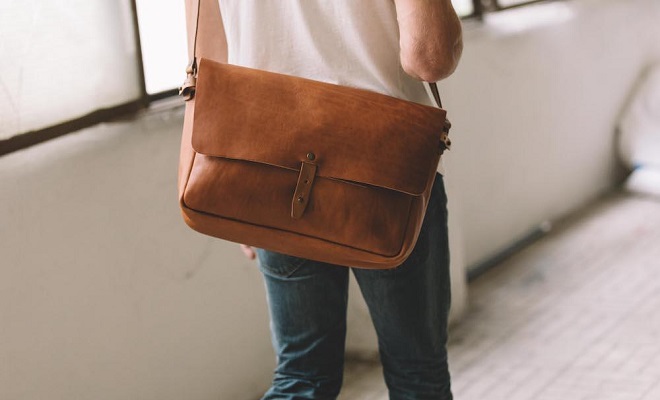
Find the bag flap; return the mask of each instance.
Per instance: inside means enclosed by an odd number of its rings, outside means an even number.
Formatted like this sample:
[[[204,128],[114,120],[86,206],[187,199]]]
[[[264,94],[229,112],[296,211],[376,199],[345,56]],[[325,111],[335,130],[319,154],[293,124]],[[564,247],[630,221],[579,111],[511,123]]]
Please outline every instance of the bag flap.
[[[431,183],[440,157],[440,139],[446,114],[444,110],[406,101],[377,93],[280,74],[220,63],[203,58],[199,63],[196,93],[192,146],[196,152],[210,156],[262,163],[299,171],[302,162],[311,157],[318,166],[317,176],[376,186],[416,195],[423,193]]]

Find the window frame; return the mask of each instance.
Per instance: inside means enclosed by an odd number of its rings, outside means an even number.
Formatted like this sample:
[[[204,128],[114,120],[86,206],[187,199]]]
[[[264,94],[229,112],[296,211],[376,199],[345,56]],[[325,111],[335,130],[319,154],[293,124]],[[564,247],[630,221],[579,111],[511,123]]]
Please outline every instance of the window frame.
[[[508,6],[503,6],[500,4],[500,0],[472,0],[473,9],[473,13],[460,17],[463,19],[473,19],[482,20],[485,14],[494,12],[503,11],[530,5],[543,2],[548,2],[554,0],[530,0],[524,1],[520,3]]]
[[[77,131],[97,125],[97,124],[131,116],[149,107],[150,103],[157,99],[169,96],[171,91],[167,91],[167,96],[164,96],[160,93],[149,95],[146,90],[146,84],[142,56],[142,50],[139,32],[136,0],[130,0],[131,18],[134,30],[134,41],[136,48],[136,67],[138,73],[139,95],[135,98],[124,103],[111,107],[98,109],[79,117],[40,129],[17,133],[9,138],[0,140],[0,157]]]

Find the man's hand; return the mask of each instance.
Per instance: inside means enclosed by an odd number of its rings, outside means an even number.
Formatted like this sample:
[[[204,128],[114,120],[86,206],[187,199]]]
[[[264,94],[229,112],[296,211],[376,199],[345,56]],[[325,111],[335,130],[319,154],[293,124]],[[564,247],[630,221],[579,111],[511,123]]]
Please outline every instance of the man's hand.
[[[242,244],[240,246],[241,250],[247,259],[248,258],[249,260],[253,260],[256,258],[256,254],[253,248],[249,246]]]

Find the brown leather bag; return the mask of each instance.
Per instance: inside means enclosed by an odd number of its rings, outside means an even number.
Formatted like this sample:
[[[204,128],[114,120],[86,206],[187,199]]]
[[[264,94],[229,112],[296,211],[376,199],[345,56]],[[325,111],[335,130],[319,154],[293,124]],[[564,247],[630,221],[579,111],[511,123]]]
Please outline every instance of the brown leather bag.
[[[190,227],[207,235],[308,259],[353,267],[383,269],[399,266],[412,251],[420,230],[441,154],[450,145],[445,110],[414,103],[368,91],[216,62],[207,58],[196,42],[211,39],[198,34],[213,31],[199,24],[220,19],[219,15],[197,18],[192,61],[181,94],[187,99],[179,169],[179,200],[184,219]],[[437,88],[431,86],[438,103]]]

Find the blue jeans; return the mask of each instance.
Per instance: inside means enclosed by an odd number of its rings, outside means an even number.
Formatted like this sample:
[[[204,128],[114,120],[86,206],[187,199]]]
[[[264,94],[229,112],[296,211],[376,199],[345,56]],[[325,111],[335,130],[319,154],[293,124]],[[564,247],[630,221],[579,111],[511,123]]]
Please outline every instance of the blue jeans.
[[[437,175],[419,239],[410,257],[399,267],[389,270],[351,269],[257,249],[259,264],[264,276],[270,312],[273,345],[277,356],[277,365],[272,385],[263,398],[288,400],[309,399],[323,400],[336,398],[342,386],[348,293],[349,271],[352,270],[367,304],[377,333],[381,360],[391,400],[417,399],[452,400],[446,350],[447,332],[447,320],[450,302],[449,262],[446,197],[442,176]]]

